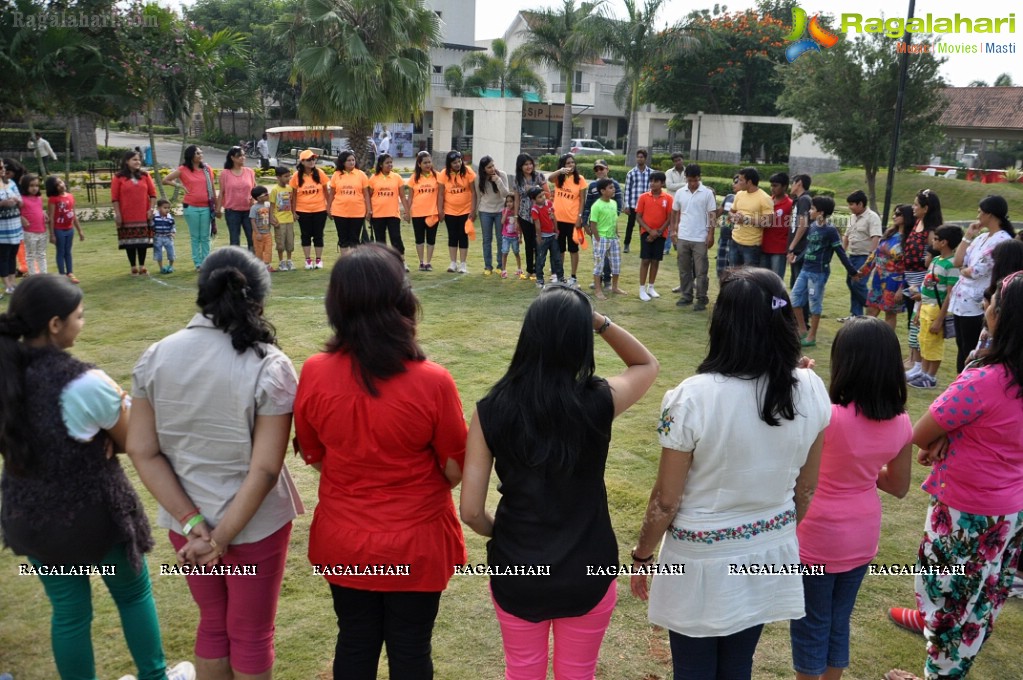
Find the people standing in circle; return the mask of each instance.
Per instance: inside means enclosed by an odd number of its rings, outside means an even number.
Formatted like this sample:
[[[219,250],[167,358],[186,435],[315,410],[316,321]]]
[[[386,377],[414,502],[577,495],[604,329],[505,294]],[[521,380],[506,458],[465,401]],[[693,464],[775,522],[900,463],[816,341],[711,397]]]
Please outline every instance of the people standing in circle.
[[[317,156],[312,150],[306,149],[300,153],[297,171],[290,178],[289,185],[292,189],[291,205],[294,211],[300,227],[300,239],[305,261],[305,270],[322,269],[322,255],[324,244],[324,229],[326,222],[328,206],[328,177],[316,167]],[[311,245],[315,254],[315,264],[312,258]]]
[[[228,151],[223,170],[219,177],[219,185],[220,189],[216,211],[218,218],[222,211],[229,231],[230,245],[240,245],[240,232],[244,231],[248,249],[253,250],[252,224],[250,219],[251,193],[256,186],[255,172],[244,165],[246,157],[245,152],[241,147],[235,146]]]
[[[957,350],[957,372],[962,372],[968,354],[976,347],[983,325],[984,313],[981,304],[983,292],[991,282],[994,249],[1000,244],[1015,237],[1015,230],[1008,216],[1008,204],[1002,196],[993,195],[985,198],[979,204],[977,220],[971,223],[956,250],[953,265],[959,268],[960,277],[952,293],[950,311],[954,316]]]
[[[575,230],[580,228],[588,182],[579,172],[574,155],[569,153],[559,157],[558,169],[549,175],[548,181],[554,183],[553,204],[558,233],[558,246],[563,258],[567,251],[570,261],[570,278],[566,281],[571,285],[577,285],[577,273],[579,261],[579,244],[574,240]]]
[[[928,189],[924,189],[917,194],[912,205],[915,224],[903,243],[903,258],[905,281],[906,310],[909,321],[908,343],[910,352],[906,362],[907,373],[906,377],[910,380],[920,375],[922,358],[919,351],[918,328],[911,323],[915,315],[915,307],[919,298],[919,288],[927,272],[926,259],[927,249],[931,241],[931,233],[943,223],[943,219],[940,201],[936,193]]]
[[[137,151],[129,151],[124,154],[119,172],[113,177],[111,184],[111,196],[118,239],[118,247],[126,252],[131,269],[132,276],[147,275],[148,271],[145,265],[147,249],[153,246],[154,233],[152,224],[156,197],[155,185],[149,174],[142,169],[142,158]]]
[[[728,271],[713,309],[708,355],[695,374],[664,395],[658,430],[662,450],[660,466],[632,558],[634,566],[685,564],[684,574],[657,573],[648,593],[646,575],[631,576],[632,594],[649,602],[649,621],[668,629],[675,678],[751,679],[754,652],[765,623],[801,617],[805,613],[802,580],[789,575],[731,574],[728,565],[794,564],[800,562],[796,526],[806,516],[815,492],[825,428],[831,417],[830,399],[821,378],[802,366],[795,316],[782,280],[771,270],[747,267]]]
[[[255,254],[234,245],[216,250],[204,264],[198,278],[197,312],[186,327],[149,346],[135,365],[132,375],[133,407],[126,447],[142,482],[159,503],[158,525],[164,528],[182,566],[195,567],[218,564],[228,568],[225,573],[187,573],[187,585],[200,612],[194,647],[200,678],[270,678],[274,661],[274,624],[293,518],[303,512],[301,500],[283,460],[289,441],[297,379],[292,363],[276,345],[275,330],[263,315],[270,289],[270,274]]]
[[[494,271],[494,246],[496,246],[498,270],[502,260],[502,228],[501,217],[505,198],[510,192],[507,175],[497,169],[492,157],[486,155],[480,159],[477,183],[478,201],[478,208],[483,235],[482,240],[482,248],[484,264],[484,276],[491,276]]]
[[[475,221],[477,210],[477,194],[473,185],[476,179],[476,173],[464,161],[460,152],[452,150],[445,157],[445,169],[438,176],[438,215],[445,223],[448,233],[448,245],[450,260],[448,272],[467,273],[468,235],[465,224],[470,220]]]
[[[388,236],[392,247],[404,257],[405,249],[401,234],[401,216],[405,209],[405,201],[404,180],[398,173],[393,171],[393,159],[389,154],[381,153],[377,158],[374,174],[369,179],[370,207],[370,221],[373,229],[374,239],[377,243],[385,243]],[[405,270],[409,271],[406,263]]]
[[[372,242],[334,263],[326,296],[327,319],[333,332],[324,351],[309,358],[303,366],[295,407],[297,448],[304,461],[320,473],[319,500],[309,532],[309,560],[324,575],[330,589],[338,627],[332,674],[336,680],[375,680],[382,646],[386,646],[391,678],[432,678],[431,638],[441,599],[456,566],[466,563],[464,540],[452,497],[452,488],[460,483],[465,455],[466,429],[462,406],[454,380],[444,368],[427,360],[415,337],[420,307],[396,251]],[[345,564],[396,565],[390,572],[354,575],[330,569]]]
[[[614,574],[593,576],[588,565],[619,564],[618,546],[611,522],[604,478],[613,421],[640,399],[654,382],[660,366],[651,352],[625,329],[593,310],[588,297],[576,288],[550,285],[529,305],[508,371],[476,405],[469,432],[460,505],[461,519],[481,536],[488,537],[487,562],[490,566],[547,565],[548,576],[490,576],[491,594],[503,640],[507,678],[547,678],[549,637],[554,630],[553,666],[556,678],[592,678],[618,594]],[[599,335],[626,366],[619,374],[606,379],[595,376],[594,338]],[[491,474],[496,469],[501,497],[494,517],[485,510]],[[555,340],[550,329],[560,329]]]
[[[210,252],[211,225],[218,199],[214,186],[214,175],[212,169],[203,162],[203,150],[195,145],[190,145],[184,151],[184,164],[164,177],[162,183],[167,186],[174,186],[183,189],[183,216],[188,227],[194,268],[198,271]]]
[[[437,175],[433,170],[431,152],[423,150],[417,154],[413,173],[406,182],[408,193],[408,214],[412,223],[417,254],[419,261],[419,271],[428,272],[433,270],[431,262],[434,252],[439,220],[438,211],[438,185]]]
[[[122,389],[103,371],[74,358],[69,351],[85,325],[82,291],[61,276],[43,274],[31,277],[16,289],[6,313],[0,314],[0,449],[4,462],[0,485],[0,520],[4,544],[35,567],[52,608],[51,645],[59,678],[97,678],[91,632],[93,609],[89,574],[65,575],[58,566],[94,565],[117,607],[127,646],[142,678],[195,680],[195,668],[186,662],[168,670],[145,556],[154,546],[144,507],[115,454],[124,451],[131,402]]]
[[[350,150],[342,150],[337,157],[335,172],[331,175],[328,185],[328,202],[338,235],[338,245],[342,258],[360,243],[367,215],[371,214],[369,179],[363,171],[357,167],[356,155]]]
[[[536,167],[534,159],[527,153],[522,153],[516,158],[515,180],[514,189],[516,197],[516,211],[525,249],[526,272],[530,280],[536,280],[535,269],[535,262],[537,246],[536,240],[537,234],[532,219],[532,210],[533,204],[528,194],[531,189],[538,186],[547,192],[548,186],[546,178]]]

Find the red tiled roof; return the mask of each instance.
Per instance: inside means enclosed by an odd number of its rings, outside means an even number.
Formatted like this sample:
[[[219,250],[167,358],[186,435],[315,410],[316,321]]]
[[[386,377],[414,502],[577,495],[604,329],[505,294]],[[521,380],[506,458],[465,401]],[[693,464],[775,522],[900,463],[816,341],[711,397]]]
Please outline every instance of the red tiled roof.
[[[939,125],[946,128],[984,128],[1023,129],[1023,87],[954,87],[943,90],[946,107],[939,120]]]

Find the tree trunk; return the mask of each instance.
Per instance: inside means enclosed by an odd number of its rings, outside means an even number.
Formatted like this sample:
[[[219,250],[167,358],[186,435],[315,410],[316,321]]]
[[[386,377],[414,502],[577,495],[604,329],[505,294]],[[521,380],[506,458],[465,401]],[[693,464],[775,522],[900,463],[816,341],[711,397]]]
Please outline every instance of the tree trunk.
[[[348,139],[350,148],[355,155],[357,166],[367,172],[372,168],[373,159],[372,156],[372,151],[368,138],[372,136],[373,125],[370,121],[354,121],[350,129]]]
[[[629,123],[627,135],[627,153],[633,155],[638,146],[638,81],[631,85]],[[628,164],[628,157],[625,162]]]
[[[37,144],[33,141],[33,152],[37,160],[40,170],[40,177],[46,178],[47,174],[44,161],[40,152]],[[29,113],[26,117],[30,134],[30,140],[37,140],[32,116]],[[21,98],[23,111],[27,112],[31,111],[23,94]]]
[[[865,178],[867,186],[867,191],[870,209],[877,213],[876,190],[876,185],[877,167],[865,167]],[[885,221],[883,217],[882,221]]]
[[[155,171],[158,167],[157,152],[155,141],[155,136],[153,130],[153,106],[151,101],[147,102],[146,115],[146,123],[148,130],[149,143],[150,145],[154,171],[154,180],[160,199],[166,199],[165,189],[158,172]]]
[[[574,83],[572,78],[573,72],[569,71],[564,74],[565,89],[564,98],[563,127],[561,135],[561,154],[568,153],[570,148],[570,143],[572,131],[572,104]]]
[[[104,146],[109,147],[109,131],[110,133],[109,124],[109,120],[106,120],[104,127]]]
[[[70,186],[70,175],[71,153],[70,154],[72,132],[71,134],[71,125],[70,121],[66,119],[65,126],[65,158],[64,181],[66,186]]]

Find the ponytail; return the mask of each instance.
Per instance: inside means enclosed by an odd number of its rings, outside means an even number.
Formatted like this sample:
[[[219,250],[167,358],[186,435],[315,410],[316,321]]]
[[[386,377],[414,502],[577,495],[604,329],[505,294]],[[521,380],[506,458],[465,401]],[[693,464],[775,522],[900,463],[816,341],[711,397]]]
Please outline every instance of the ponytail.
[[[26,363],[24,346],[18,339],[26,334],[26,324],[16,315],[5,313],[0,315],[0,453],[4,461],[5,470],[16,476],[26,475],[32,470],[33,462],[28,444],[29,436],[27,429],[28,418],[25,412],[25,375]]]
[[[240,354],[251,348],[261,358],[267,353],[260,343],[276,345],[275,328],[263,317],[263,304],[269,291],[269,276],[262,262],[249,252],[238,247],[220,248],[207,258],[200,273],[197,303],[204,315],[211,319],[216,327],[231,336],[232,346]]]

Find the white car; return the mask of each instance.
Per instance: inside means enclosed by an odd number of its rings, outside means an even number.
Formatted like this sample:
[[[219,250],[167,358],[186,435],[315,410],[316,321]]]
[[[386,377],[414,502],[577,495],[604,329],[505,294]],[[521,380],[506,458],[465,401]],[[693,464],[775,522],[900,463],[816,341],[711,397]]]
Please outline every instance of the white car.
[[[571,139],[568,152],[577,155],[610,155],[614,153],[605,147],[599,142],[593,139]],[[564,153],[559,147],[559,154]]]

